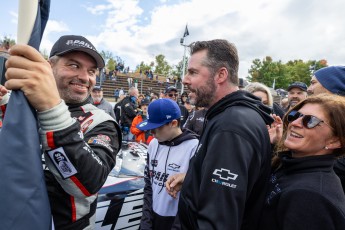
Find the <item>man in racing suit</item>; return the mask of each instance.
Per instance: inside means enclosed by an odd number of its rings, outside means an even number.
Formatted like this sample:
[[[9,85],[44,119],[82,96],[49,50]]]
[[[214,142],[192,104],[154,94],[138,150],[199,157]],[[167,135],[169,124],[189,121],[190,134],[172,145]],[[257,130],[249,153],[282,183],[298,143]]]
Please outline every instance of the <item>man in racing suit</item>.
[[[54,45],[51,51],[49,63],[33,48],[25,45],[18,45],[13,47],[10,52],[11,56],[6,63],[7,67],[6,76],[8,80],[5,85],[7,89],[22,90],[30,103],[37,111],[41,137],[42,147],[44,151],[45,165],[45,177],[55,229],[71,229],[75,230],[84,229],[94,229],[97,200],[97,193],[104,183],[109,173],[115,164],[116,155],[121,146],[121,135],[120,128],[111,116],[90,104],[90,93],[96,81],[96,68],[104,68],[104,61],[91,43],[85,37],[69,35],[60,38]],[[2,94],[6,90],[0,88]]]

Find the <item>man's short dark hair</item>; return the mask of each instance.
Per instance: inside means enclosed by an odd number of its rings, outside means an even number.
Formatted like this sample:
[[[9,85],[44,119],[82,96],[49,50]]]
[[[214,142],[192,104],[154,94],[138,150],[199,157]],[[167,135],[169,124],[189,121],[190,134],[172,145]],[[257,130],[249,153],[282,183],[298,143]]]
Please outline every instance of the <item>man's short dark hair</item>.
[[[204,41],[200,41],[190,44],[190,53],[191,55],[199,51],[207,50],[207,59],[203,60],[203,65],[207,67],[211,72],[213,76],[220,68],[225,67],[229,73],[228,80],[234,85],[238,85],[238,78],[239,60],[237,50],[234,44],[231,43],[226,40],[222,39],[214,39],[216,40]]]

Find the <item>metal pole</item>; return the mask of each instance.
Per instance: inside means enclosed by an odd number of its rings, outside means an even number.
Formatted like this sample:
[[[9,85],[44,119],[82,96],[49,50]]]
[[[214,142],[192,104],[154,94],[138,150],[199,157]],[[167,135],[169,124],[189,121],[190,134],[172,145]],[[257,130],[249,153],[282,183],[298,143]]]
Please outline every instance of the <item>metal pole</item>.
[[[186,45],[181,44],[184,46],[183,64],[183,67],[181,81],[182,84],[181,89],[181,95],[184,91],[184,84],[182,83],[185,75],[185,63],[186,49]]]

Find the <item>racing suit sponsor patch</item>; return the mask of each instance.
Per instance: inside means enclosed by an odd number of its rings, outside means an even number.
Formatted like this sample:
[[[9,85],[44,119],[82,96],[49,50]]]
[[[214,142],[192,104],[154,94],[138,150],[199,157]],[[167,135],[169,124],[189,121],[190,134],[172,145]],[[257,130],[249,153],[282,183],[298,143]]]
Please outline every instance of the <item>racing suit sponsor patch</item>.
[[[81,124],[81,129],[84,134],[86,132],[88,128],[91,124],[93,121],[93,119],[87,121],[86,122]]]
[[[76,174],[78,172],[77,171],[67,156],[62,146],[58,148],[53,150],[48,151],[48,154],[50,158],[61,175],[64,179],[68,178]]]
[[[110,143],[110,138],[108,136],[104,135],[99,135],[95,137],[92,137],[88,140],[88,144],[97,144],[105,147],[112,152],[114,151],[112,147],[111,148],[109,141]]]

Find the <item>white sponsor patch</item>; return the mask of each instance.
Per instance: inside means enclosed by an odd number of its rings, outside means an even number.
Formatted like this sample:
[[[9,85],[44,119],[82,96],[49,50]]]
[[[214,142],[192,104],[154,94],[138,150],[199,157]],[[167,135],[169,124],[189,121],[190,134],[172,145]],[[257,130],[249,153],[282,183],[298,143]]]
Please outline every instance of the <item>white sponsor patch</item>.
[[[70,177],[76,174],[78,172],[77,171],[67,156],[62,147],[59,147],[59,148],[52,150],[48,151],[48,154],[50,158],[63,178],[65,179]]]

